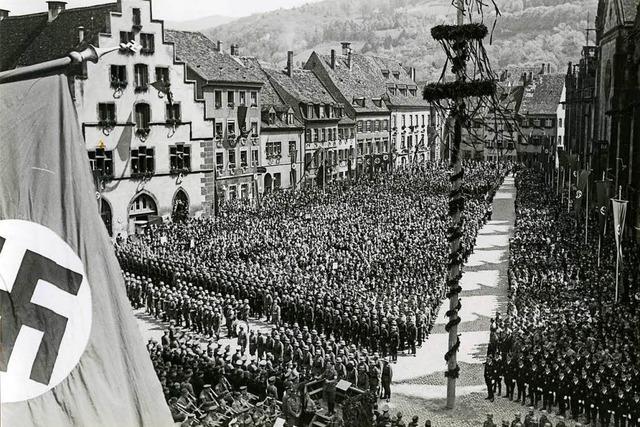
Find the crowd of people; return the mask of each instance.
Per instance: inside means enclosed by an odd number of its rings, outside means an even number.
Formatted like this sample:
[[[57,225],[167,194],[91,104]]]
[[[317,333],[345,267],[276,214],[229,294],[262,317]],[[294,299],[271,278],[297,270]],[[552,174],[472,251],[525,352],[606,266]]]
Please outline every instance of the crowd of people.
[[[577,227],[575,213],[569,213],[554,192],[549,190],[540,172],[522,169],[516,176],[517,187],[515,232],[510,244],[510,262],[509,277],[510,299],[507,313],[492,320],[485,372],[489,400],[502,393],[509,399],[570,418],[583,420],[594,425],[639,426],[640,420],[640,277],[637,273],[640,262],[638,245],[630,240],[624,241],[624,269],[621,298],[615,303],[615,248],[609,223],[609,235],[601,241],[601,251],[596,250],[598,243],[597,219],[590,224],[588,240],[585,244],[584,227]]]
[[[229,392],[239,393],[242,386],[259,399],[270,397],[282,401],[285,418],[288,391],[309,379],[324,378],[329,385],[343,379],[382,398],[389,399],[393,363],[402,352],[412,354],[426,340],[446,289],[448,207],[449,175],[445,165],[434,164],[426,168],[401,170],[369,181],[333,183],[323,190],[312,186],[298,191],[280,191],[263,198],[259,206],[235,201],[224,205],[218,217],[194,219],[151,227],[146,234],[118,242],[115,250],[125,274],[128,295],[133,305],[198,337],[191,346],[170,330],[152,349],[152,357],[168,399],[179,399],[183,382],[191,384],[194,398],[200,394],[205,383],[217,387],[223,379],[230,385]],[[488,162],[466,162],[464,179],[463,244],[465,259],[474,249],[476,233],[486,220],[492,196],[508,171],[505,165]],[[264,319],[272,325],[271,331],[257,332],[248,328],[248,318]],[[217,347],[223,333],[239,339],[237,349]],[[202,339],[211,342],[206,349],[196,348]]]

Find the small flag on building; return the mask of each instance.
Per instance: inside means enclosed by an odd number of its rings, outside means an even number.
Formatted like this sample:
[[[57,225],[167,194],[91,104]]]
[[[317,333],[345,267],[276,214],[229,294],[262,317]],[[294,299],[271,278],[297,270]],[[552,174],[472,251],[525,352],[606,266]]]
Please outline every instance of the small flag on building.
[[[611,199],[612,203],[612,209],[614,221],[614,233],[616,245],[618,255],[622,260],[622,238],[624,230],[625,222],[626,212],[628,201],[617,199]]]
[[[605,232],[605,226],[608,212],[609,198],[610,200],[611,181],[609,180],[604,180],[600,181],[596,181],[596,200],[598,212],[599,226],[599,234],[602,236]]]
[[[2,424],[9,426],[171,426],[172,420],[164,396],[127,301],[121,272],[106,231],[98,212],[88,158],[65,75],[54,75],[0,85],[0,291],[1,315],[0,376]]]

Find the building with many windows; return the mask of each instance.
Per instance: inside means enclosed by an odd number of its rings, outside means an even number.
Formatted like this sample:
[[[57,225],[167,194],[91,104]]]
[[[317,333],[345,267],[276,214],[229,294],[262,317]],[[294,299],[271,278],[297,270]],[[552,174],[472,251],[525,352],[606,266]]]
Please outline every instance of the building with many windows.
[[[164,41],[162,21],[152,19],[150,4],[148,0],[121,0],[111,3],[68,10],[64,1],[48,1],[48,11],[29,15],[4,17],[0,23],[1,43],[0,47],[1,69],[5,70],[62,57],[72,50],[82,50],[90,44],[99,47],[111,47],[134,40],[141,48],[138,54],[126,49],[106,55],[96,64],[88,62],[69,71],[69,82],[96,181],[99,208],[108,231],[113,235],[134,233],[160,217],[168,218],[177,213],[197,215],[210,212],[213,205],[214,172],[212,159],[213,123],[205,119],[204,104],[195,99],[194,85],[188,81],[184,65],[175,58],[173,45]]]
[[[286,70],[279,70],[263,68],[276,92],[294,113],[294,117],[304,123],[304,180],[314,180],[320,186],[331,180],[346,176],[349,165],[339,161],[340,150],[351,150],[346,144],[339,140],[339,130],[344,124],[348,129],[348,125],[354,122],[344,114],[344,106],[330,94],[326,88],[312,71],[294,68],[293,59],[293,52],[289,51]]]
[[[261,92],[260,157],[260,166],[264,167],[264,173],[259,173],[257,177],[259,192],[266,193],[279,189],[297,188],[302,176],[304,165],[304,148],[303,143],[304,125],[295,113],[293,108],[284,101],[274,88],[267,74],[262,68],[257,59],[252,57],[242,57],[243,64],[252,70],[262,79],[263,84]]]
[[[350,149],[347,153],[348,158],[358,175],[379,170],[390,170],[391,164],[390,158],[391,148],[389,144],[389,132],[390,112],[384,100],[385,91],[381,83],[381,75],[371,57],[353,54],[349,42],[344,42],[339,56],[333,48],[329,55],[323,55],[313,52],[303,67],[312,71],[328,90],[335,99],[339,100],[347,116],[356,122],[356,141],[355,150]],[[339,133],[339,142],[343,139]]]
[[[206,119],[214,121],[215,162],[216,172],[216,193],[218,203],[231,199],[252,199],[257,191],[254,176],[260,163],[260,153],[261,89],[263,85],[261,78],[243,64],[239,56],[239,49],[237,45],[231,45],[228,52],[224,51],[222,42],[213,42],[201,33],[195,32],[167,30],[166,37],[175,44],[177,57],[186,63],[188,68],[188,77],[196,83],[197,98],[204,100],[206,107]]]
[[[519,113],[521,120],[521,134],[517,144],[518,158],[523,161],[537,160],[546,162],[551,157],[555,158],[555,147],[557,143],[557,112],[561,102],[561,98],[566,78],[561,74],[550,74],[544,72],[533,77],[532,81],[525,87]]]

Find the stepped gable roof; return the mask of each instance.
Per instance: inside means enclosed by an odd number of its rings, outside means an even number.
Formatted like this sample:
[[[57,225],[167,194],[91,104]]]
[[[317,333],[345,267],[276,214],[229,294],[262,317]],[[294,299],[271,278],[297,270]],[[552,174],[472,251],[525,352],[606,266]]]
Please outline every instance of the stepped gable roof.
[[[89,44],[97,45],[99,33],[108,33],[108,19],[110,12],[119,11],[118,3],[108,3],[99,5],[61,10],[54,20],[48,23],[48,12],[18,16],[10,16],[0,21],[0,29],[2,69],[9,69],[19,66],[25,66],[63,57],[72,51],[85,49]],[[81,26],[85,27],[84,40],[80,43],[77,28]]]
[[[532,115],[540,114],[551,115],[555,115],[561,96],[565,81],[565,76],[562,74],[543,74],[535,77],[530,85],[525,88],[523,99],[520,108],[520,113]]]
[[[336,54],[336,59],[335,68],[331,67],[331,55],[317,55],[320,59],[321,64],[327,72],[333,82],[336,86],[357,112],[384,112],[389,110],[382,101],[386,91],[383,77],[377,65],[370,56],[358,54],[352,54],[352,60],[351,69],[349,69],[347,57],[343,55]],[[364,98],[365,102],[364,107],[352,103],[355,98]],[[379,100],[378,106],[373,100]]]
[[[185,62],[190,69],[205,80],[210,81],[235,83],[242,82],[253,84],[258,84],[262,83],[261,79],[251,70],[245,66],[240,59],[223,52],[218,52],[216,44],[200,32],[165,30],[165,41],[173,43],[175,47],[175,55],[177,60]]]
[[[292,69],[292,78],[284,71],[269,69],[264,69],[270,79],[295,98],[300,102],[311,104],[335,104],[336,100],[331,95],[312,71],[301,69]]]
[[[389,86],[394,85],[398,88],[416,89],[416,95],[414,96],[407,91],[407,95],[402,95],[397,89],[394,95],[387,91],[386,97],[390,105],[396,107],[406,106],[413,107],[422,107],[427,108],[431,105],[422,98],[422,91],[403,66],[395,60],[391,59],[374,56],[369,56],[376,65],[381,75],[385,89]]]

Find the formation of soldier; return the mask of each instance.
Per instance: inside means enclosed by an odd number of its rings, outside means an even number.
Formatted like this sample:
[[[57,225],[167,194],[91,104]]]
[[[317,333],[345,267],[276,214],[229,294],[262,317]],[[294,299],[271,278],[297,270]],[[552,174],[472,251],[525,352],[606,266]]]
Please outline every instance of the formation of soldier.
[[[225,329],[230,337],[238,337],[241,366],[257,366],[259,373],[243,382],[255,395],[265,396],[272,376],[280,398],[284,394],[287,375],[305,379],[319,376],[347,380],[360,389],[372,391],[385,400],[391,397],[392,364],[403,351],[412,355],[427,338],[445,291],[447,248],[446,232],[448,221],[446,202],[449,186],[446,166],[434,164],[427,168],[395,171],[392,176],[354,183],[335,183],[323,193],[312,187],[298,192],[282,191],[264,198],[259,208],[237,202],[224,207],[219,218],[191,219],[183,223],[154,226],[144,235],[116,244],[116,253],[126,275],[127,291],[134,307],[145,308],[149,314],[217,341]],[[488,204],[508,169],[503,165],[486,162],[469,162],[465,165],[464,258],[472,252],[477,232],[485,222]],[[249,317],[268,320],[275,328],[268,334],[249,331],[245,322]],[[212,366],[189,358],[204,371]],[[171,354],[188,351],[182,348],[169,350]]]
[[[615,280],[615,247],[607,240],[602,245],[601,261],[598,267],[596,225],[592,224],[590,242],[585,246],[583,231],[576,229],[574,214],[569,214],[544,184],[540,174],[522,170],[515,180],[518,188],[515,233],[510,245],[511,261],[509,276],[511,297],[507,316],[493,319],[485,372],[489,400],[502,392],[504,383],[505,397],[551,412],[557,409],[558,414],[577,420],[583,418],[589,423],[620,426],[640,426],[640,335],[637,328],[640,323],[640,276],[637,271],[640,266],[638,244],[625,240],[625,263],[630,264],[624,277],[626,289],[618,305],[613,303]]]

